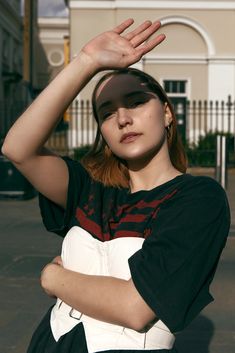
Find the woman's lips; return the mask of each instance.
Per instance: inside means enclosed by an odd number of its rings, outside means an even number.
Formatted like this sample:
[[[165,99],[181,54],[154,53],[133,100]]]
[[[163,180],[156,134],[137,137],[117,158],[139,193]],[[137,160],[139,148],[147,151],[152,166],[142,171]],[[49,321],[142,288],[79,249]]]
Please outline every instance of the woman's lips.
[[[126,133],[128,134],[124,134],[121,139],[120,142],[123,143],[129,143],[134,141],[141,135],[143,134],[137,133]]]

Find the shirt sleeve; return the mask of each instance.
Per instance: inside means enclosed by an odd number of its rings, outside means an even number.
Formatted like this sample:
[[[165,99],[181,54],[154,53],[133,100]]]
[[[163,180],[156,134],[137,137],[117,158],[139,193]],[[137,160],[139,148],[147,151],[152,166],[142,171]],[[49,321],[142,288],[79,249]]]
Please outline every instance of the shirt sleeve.
[[[83,166],[77,161],[75,161],[67,157],[63,157],[63,158],[67,165],[69,173],[69,179],[67,201],[66,209],[65,210],[61,207],[53,202],[43,195],[39,193],[39,205],[43,222],[45,226],[48,231],[54,232],[59,235],[64,237],[68,231],[72,226],[77,224],[75,216],[75,211],[80,199],[82,193],[86,187],[90,180],[90,176]]]
[[[220,185],[211,178],[203,177],[196,177],[195,181],[177,193],[175,197],[169,200],[160,209],[157,218],[152,225],[152,233],[145,241],[142,248],[128,260],[133,281],[139,293],[156,314],[156,316],[164,322],[172,332],[180,331],[191,322],[194,317],[213,299],[209,292],[209,286],[213,278],[221,252],[226,242],[230,224],[230,212],[225,192]]]

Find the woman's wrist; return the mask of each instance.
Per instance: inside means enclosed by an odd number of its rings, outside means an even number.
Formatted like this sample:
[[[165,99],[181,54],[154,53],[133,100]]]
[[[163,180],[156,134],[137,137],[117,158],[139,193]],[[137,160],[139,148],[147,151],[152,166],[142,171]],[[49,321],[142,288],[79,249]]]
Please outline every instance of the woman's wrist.
[[[72,61],[76,62],[77,65],[81,66],[86,70],[87,70],[89,76],[91,77],[93,76],[100,71],[100,70],[97,64],[89,55],[82,51],[81,50],[78,54],[74,55],[73,59]]]
[[[48,263],[43,269],[41,273],[41,285],[43,289],[47,294],[51,296],[55,296],[56,291],[56,287],[58,283],[58,279],[62,276],[62,272],[66,270],[60,265],[56,263]]]

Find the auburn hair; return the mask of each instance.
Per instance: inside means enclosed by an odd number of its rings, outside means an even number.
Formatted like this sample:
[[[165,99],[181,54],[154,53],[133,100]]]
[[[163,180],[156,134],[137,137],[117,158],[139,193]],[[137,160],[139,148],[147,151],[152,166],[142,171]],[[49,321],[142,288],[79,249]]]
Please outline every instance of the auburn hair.
[[[117,70],[106,73],[98,82],[95,87],[92,96],[92,108],[94,117],[98,125],[98,127],[95,140],[88,153],[82,158],[81,162],[93,179],[102,183],[106,186],[119,187],[129,187],[129,173],[125,161],[113,154],[103,138],[100,130],[96,108],[96,99],[97,91],[101,84],[110,77],[122,74],[128,74],[136,77],[149,88],[151,92],[155,93],[163,104],[167,103],[172,115],[172,121],[167,131],[167,136],[170,160],[173,166],[180,172],[185,173],[187,168],[187,160],[181,138],[177,130],[177,122],[173,107],[169,98],[159,83],[150,75],[144,72],[134,68],[127,68],[125,69]]]

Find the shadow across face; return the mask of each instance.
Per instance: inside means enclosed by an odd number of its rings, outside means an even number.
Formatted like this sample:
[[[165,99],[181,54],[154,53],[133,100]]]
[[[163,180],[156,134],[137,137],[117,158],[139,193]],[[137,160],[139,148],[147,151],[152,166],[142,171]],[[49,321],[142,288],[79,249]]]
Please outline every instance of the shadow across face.
[[[96,110],[99,124],[102,124],[102,122],[114,114],[116,110],[120,107],[124,107],[127,109],[134,109],[137,107],[146,103],[151,99],[158,99],[158,97],[155,93],[151,92],[149,88],[146,83],[141,82],[139,78],[126,73],[124,74],[116,75],[112,76],[102,83],[97,92],[96,99]]]

